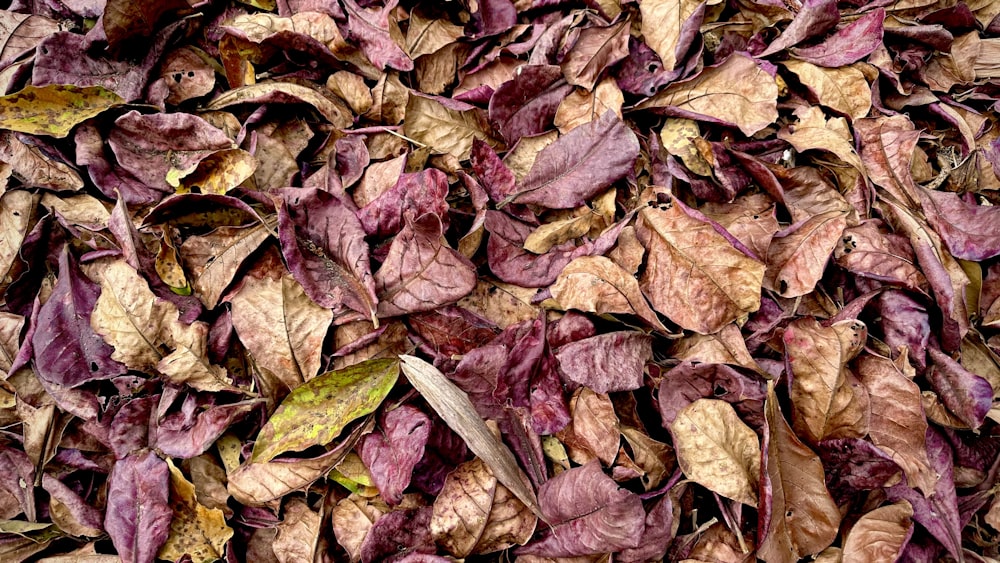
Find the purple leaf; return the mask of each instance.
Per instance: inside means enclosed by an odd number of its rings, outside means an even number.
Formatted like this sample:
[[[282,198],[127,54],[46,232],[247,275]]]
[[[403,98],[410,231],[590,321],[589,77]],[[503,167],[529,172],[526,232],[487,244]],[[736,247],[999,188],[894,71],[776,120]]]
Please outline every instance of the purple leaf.
[[[166,542],[173,513],[169,505],[169,469],[166,463],[150,450],[130,455],[116,463],[108,479],[107,505],[104,526],[123,563],[152,563],[162,545]]]
[[[556,361],[548,347],[546,339],[546,324],[543,317],[532,321],[525,321],[509,327],[493,342],[503,343],[509,352],[506,362],[499,372],[493,396],[498,405],[511,404],[515,407],[530,407],[532,429],[539,434],[553,434],[567,425],[570,418],[561,383],[556,367]]]
[[[181,411],[169,414],[158,421],[155,432],[155,447],[165,455],[182,459],[189,459],[202,454],[232,425],[245,417],[252,409],[260,404],[258,400],[248,400],[235,403],[220,405],[204,404],[205,400],[199,401],[196,394],[187,394]]]
[[[643,333],[631,331],[623,331],[603,334],[573,342],[558,349],[556,353],[560,371],[570,380],[600,393],[636,390],[642,386],[645,363],[652,360],[652,337]]]
[[[913,519],[924,527],[952,556],[961,561],[962,548],[961,532],[955,487],[952,457],[953,453],[948,443],[933,427],[929,427],[926,436],[927,453],[932,467],[939,477],[935,491],[927,496],[907,486],[905,480],[886,490],[889,500],[894,502],[900,499],[907,500],[913,506],[914,514]]]
[[[900,474],[901,469],[890,456],[869,442],[853,438],[822,440],[818,445],[817,452],[822,460],[826,473],[826,485],[839,505],[848,500],[860,490],[874,490],[883,487],[891,478]]]
[[[432,214],[426,214],[416,219],[408,219],[403,229],[392,242],[384,262],[374,278],[379,298],[378,311],[379,317],[388,317],[426,311],[457,301],[471,292],[475,286],[477,278],[475,267],[467,258],[442,243],[443,233],[440,217]]]
[[[612,112],[608,111],[598,119],[574,129],[540,151],[529,173],[516,188],[516,195],[509,199],[518,203],[538,205],[555,209],[578,207],[618,179],[629,174],[639,153],[638,139],[628,126]]]
[[[214,152],[233,147],[233,143],[226,134],[203,119],[194,115],[183,113],[161,113],[144,115],[134,110],[116,119],[114,127],[108,135],[108,142],[122,168],[147,185],[156,189],[171,190],[170,177],[178,178],[177,173],[190,171],[202,160]]]
[[[981,206],[966,202],[957,193],[932,190],[921,190],[923,209],[930,224],[940,235],[948,249],[957,258],[975,261],[981,261],[1000,255],[1000,208],[989,206]]]
[[[673,537],[674,508],[673,503],[668,495],[664,495],[647,513],[645,521],[645,527],[637,547],[624,550],[616,556],[615,560],[624,563],[639,563],[652,560],[662,560]]]
[[[380,9],[361,8],[354,0],[343,0],[344,8],[348,16],[348,38],[356,40],[370,61],[380,69],[391,68],[402,71],[409,71],[414,69],[413,62],[392,38],[389,31],[388,15],[394,10],[397,4],[397,0],[390,0]]]
[[[51,295],[39,311],[36,330],[31,341],[34,351],[34,366],[40,378],[62,386],[74,387],[93,380],[108,379],[125,373],[125,366],[110,358],[114,350],[91,328],[90,315],[100,294],[100,286],[92,282],[81,274],[66,245],[59,258],[59,277]]]
[[[36,514],[34,489],[35,471],[33,463],[23,451],[8,446],[0,449],[0,487],[10,496],[17,500],[21,510],[29,522],[37,519]]]
[[[570,469],[554,477],[542,485],[538,493],[539,505],[553,529],[540,539],[517,550],[517,554],[536,555],[546,557],[568,557],[611,552],[638,547],[645,525],[646,515],[639,496],[621,487],[602,472],[599,462],[595,461],[582,466]]]
[[[597,26],[587,27],[581,30],[578,38],[560,64],[567,81],[572,85],[592,90],[605,69],[628,56],[628,41],[630,37],[628,22],[623,21],[607,26]]]
[[[75,527],[88,529],[88,535],[100,535],[104,528],[102,515],[101,511],[87,503],[80,495],[64,483],[49,474],[44,474],[42,481],[42,486],[49,495],[51,504],[57,503],[65,514],[62,518],[71,518]]]
[[[401,502],[404,490],[409,486],[414,468],[423,456],[432,425],[428,416],[415,407],[404,405],[388,412],[383,416],[379,431],[366,436],[360,446],[360,455],[383,499],[390,505],[397,505]]]
[[[703,398],[712,398],[726,401],[734,405],[741,414],[753,414],[758,420],[763,421],[763,403],[766,393],[764,386],[760,381],[751,378],[730,366],[722,364],[692,364],[685,362],[665,373],[659,387],[658,396],[659,410],[664,427],[668,428],[681,410],[695,400]]]
[[[74,138],[76,147],[76,163],[81,166],[86,166],[90,178],[105,196],[122,200],[129,205],[148,205],[159,201],[172,190],[148,186],[112,162],[106,151],[105,139],[93,124],[85,123],[78,127]]]
[[[879,296],[878,303],[884,340],[894,354],[899,352],[901,347],[907,347],[909,357],[921,371],[927,366],[926,354],[931,332],[929,315],[927,309],[904,292],[896,290],[887,290]]]
[[[288,188],[280,191],[281,200],[278,215],[278,230],[283,255],[290,271],[311,299],[322,307],[334,309],[335,314],[343,314],[344,307],[357,312],[365,319],[374,319],[377,300],[369,260],[369,251],[362,225],[353,211],[340,200],[325,192],[310,188]]]
[[[512,171],[507,167],[488,143],[476,138],[473,143],[470,155],[470,163],[483,188],[495,203],[503,200],[514,193],[516,180]]]
[[[360,549],[362,563],[393,563],[401,561],[411,554],[416,553],[434,554],[437,550],[430,528],[432,509],[429,505],[417,509],[399,510],[388,513],[375,522],[369,531]]]
[[[415,218],[428,213],[436,215],[442,222],[444,231],[447,227],[449,205],[446,200],[449,190],[447,178],[443,172],[435,169],[427,169],[417,173],[405,173],[401,175],[395,186],[387,190],[360,210],[358,216],[368,236],[388,237],[396,234],[402,229],[404,214],[410,212]]]
[[[992,406],[993,388],[987,380],[969,371],[959,363],[946,354],[935,348],[929,348],[928,352],[933,365],[927,372],[926,377],[946,407],[964,423],[974,430],[978,429],[983,423],[987,414]]]
[[[557,108],[564,98],[572,91],[573,87],[563,79],[563,72],[558,66],[544,65],[525,65],[515,77],[499,86],[490,100],[489,109],[489,116],[510,145],[515,144],[521,137],[537,135],[551,129]]]
[[[803,4],[801,9],[783,33],[758,56],[765,57],[798,44],[807,39],[818,36],[833,28],[839,21],[840,17],[836,0],[807,0]]]
[[[114,416],[108,428],[108,442],[116,458],[121,460],[133,452],[148,446],[152,412],[159,399],[159,394],[154,396],[132,399],[123,405]]]

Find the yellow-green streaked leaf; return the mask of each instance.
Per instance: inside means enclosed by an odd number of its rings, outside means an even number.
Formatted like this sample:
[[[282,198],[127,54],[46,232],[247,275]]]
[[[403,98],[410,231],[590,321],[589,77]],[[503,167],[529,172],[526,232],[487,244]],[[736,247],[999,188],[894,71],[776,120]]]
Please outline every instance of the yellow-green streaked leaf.
[[[349,422],[374,411],[382,402],[397,380],[400,363],[395,359],[368,360],[343,369],[325,373],[294,389],[285,399],[259,433],[253,452],[252,461],[256,463],[267,462],[284,452],[304,450],[312,446],[321,446],[332,442]]]
[[[115,93],[98,86],[84,87],[69,85],[48,85],[43,87],[27,86],[19,92],[0,97],[0,128],[31,134],[47,135],[59,138],[67,136],[74,126],[114,106],[122,104],[124,100]]]

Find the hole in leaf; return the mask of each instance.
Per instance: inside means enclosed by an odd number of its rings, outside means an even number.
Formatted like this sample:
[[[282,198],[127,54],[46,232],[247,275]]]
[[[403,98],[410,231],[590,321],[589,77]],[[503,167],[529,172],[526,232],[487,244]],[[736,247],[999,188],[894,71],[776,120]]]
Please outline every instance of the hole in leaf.
[[[92,372],[97,372],[99,367],[97,363],[95,361],[91,361],[89,367]]]
[[[659,66],[654,62],[650,62],[647,66],[647,71],[650,73],[655,73],[659,68]]]
[[[189,70],[187,73],[187,76],[190,77],[194,77],[195,75],[195,73],[194,72]]]
[[[714,395],[718,397],[721,396],[725,395],[728,391],[726,388],[720,385],[716,385],[714,389]]]
[[[182,74],[180,73],[175,73],[173,76],[174,81],[176,82],[180,82],[182,78]]]
[[[788,284],[786,280],[780,280],[779,283],[779,291],[780,293],[784,293],[786,292],[788,288]]]

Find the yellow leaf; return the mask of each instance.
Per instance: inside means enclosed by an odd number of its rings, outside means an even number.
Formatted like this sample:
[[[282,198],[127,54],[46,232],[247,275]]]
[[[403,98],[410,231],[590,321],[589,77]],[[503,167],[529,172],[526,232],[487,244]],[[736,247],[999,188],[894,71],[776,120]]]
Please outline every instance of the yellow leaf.
[[[170,535],[158,554],[158,558],[175,561],[186,555],[190,556],[193,563],[210,563],[223,557],[225,545],[234,534],[234,530],[226,525],[224,513],[221,509],[209,509],[197,501],[194,486],[168,458],[167,463],[170,470],[170,504],[173,511],[173,517],[170,527]]]
[[[47,135],[59,138],[65,137],[78,124],[124,102],[117,94],[99,86],[85,87],[52,84],[40,87],[28,86],[16,93],[0,97],[0,128],[30,134]]]

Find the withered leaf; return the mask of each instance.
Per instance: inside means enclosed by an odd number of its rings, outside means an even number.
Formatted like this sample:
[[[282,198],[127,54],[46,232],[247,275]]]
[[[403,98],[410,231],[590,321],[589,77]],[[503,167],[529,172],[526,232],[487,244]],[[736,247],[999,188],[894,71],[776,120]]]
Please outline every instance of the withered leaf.
[[[683,328],[705,334],[714,333],[727,324],[757,310],[760,305],[760,289],[765,270],[764,264],[750,257],[708,223],[691,215],[676,201],[645,208],[640,212],[637,224],[637,236],[649,253],[645,272],[641,281],[644,292],[654,307]]]
[[[170,534],[157,556],[162,559],[175,560],[186,555],[190,557],[193,563],[207,563],[216,560],[224,555],[225,551],[224,547],[235,531],[226,524],[223,510],[216,508],[208,508],[198,501],[194,486],[171,461],[166,460],[170,473],[170,505],[173,512],[173,517],[170,524]]]
[[[751,506],[756,505],[758,499],[756,486],[760,474],[761,458],[761,448],[756,434],[740,419],[731,405],[723,401],[711,399],[698,399],[680,411],[670,426],[679,466],[686,476],[693,481],[720,495]]]
[[[16,93],[0,97],[0,128],[31,134],[47,135],[60,138],[67,136],[76,125],[112,107],[119,105],[124,102],[118,95],[99,86],[81,88],[70,85],[52,85],[36,87],[30,85]]]
[[[328,444],[337,437],[348,423],[375,410],[395,384],[399,371],[399,362],[395,360],[380,359],[366,361],[344,369],[325,373],[294,389],[273,414],[258,434],[251,460],[256,463],[265,463],[288,451],[302,451],[311,446]]]

